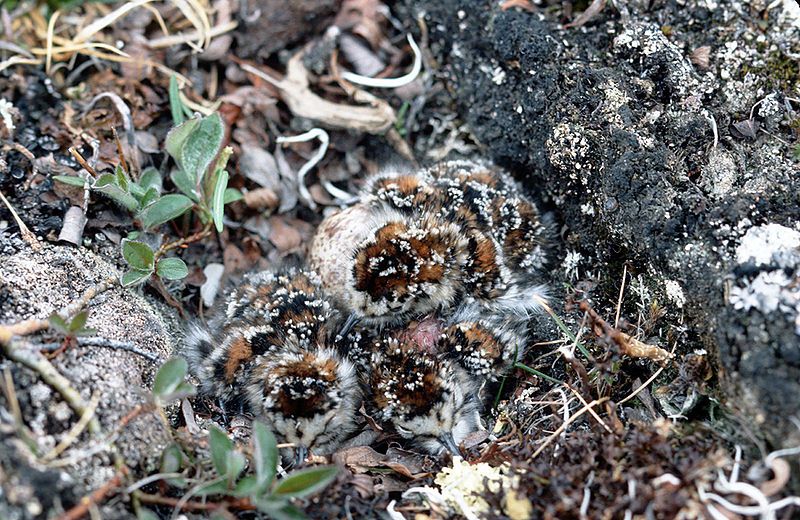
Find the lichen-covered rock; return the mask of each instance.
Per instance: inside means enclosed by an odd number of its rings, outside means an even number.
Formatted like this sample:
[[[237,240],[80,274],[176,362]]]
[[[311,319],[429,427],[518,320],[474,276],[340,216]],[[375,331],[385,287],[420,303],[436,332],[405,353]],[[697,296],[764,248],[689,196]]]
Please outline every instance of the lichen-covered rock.
[[[441,64],[441,77],[450,86],[463,117],[489,156],[524,179],[529,190],[551,204],[563,227],[565,271],[573,279],[592,271],[592,282],[614,287],[625,263],[634,277],[629,290],[643,307],[657,301],[682,322],[678,354],[703,347],[718,360],[726,405],[759,422],[759,430],[773,445],[790,446],[800,443],[800,430],[788,418],[800,413],[798,396],[800,338],[795,333],[794,288],[798,272],[766,268],[749,274],[738,273],[737,247],[752,238],[750,227],[771,223],[793,228],[800,218],[800,193],[797,182],[800,167],[792,154],[800,125],[800,64],[800,17],[790,2],[663,2],[651,10],[637,2],[606,9],[582,28],[567,29],[543,10],[504,9],[497,3],[468,0],[450,0],[433,3],[408,1],[425,12],[432,51]]]
[[[79,419],[59,394],[32,371],[0,356],[0,364],[10,373],[22,413],[22,421],[31,435],[27,445],[20,436],[11,417],[0,417],[0,518],[29,518],[59,507],[67,508],[82,496],[101,486],[115,474],[113,449],[133,471],[153,471],[163,448],[170,440],[167,430],[154,413],[142,414],[120,430],[113,440],[114,448],[107,443],[124,416],[145,402],[159,362],[167,359],[174,343],[174,331],[178,330],[176,319],[160,305],[151,302],[135,291],[117,286],[95,297],[86,308],[89,312],[88,327],[96,329],[96,338],[127,342],[154,359],[148,359],[130,351],[98,346],[79,345],[70,347],[50,360],[56,369],[67,378],[88,404],[94,395],[100,399],[96,414],[103,432],[96,437],[85,431],[62,453],[46,464],[44,457],[61,442]],[[45,244],[40,252],[34,252],[26,243],[0,230],[0,323],[8,324],[31,318],[45,318],[77,299],[90,287],[107,278],[118,275],[117,268],[101,257],[86,250]],[[64,337],[49,331],[26,337],[32,345],[58,342]],[[4,395],[0,397],[0,410],[13,410]]]

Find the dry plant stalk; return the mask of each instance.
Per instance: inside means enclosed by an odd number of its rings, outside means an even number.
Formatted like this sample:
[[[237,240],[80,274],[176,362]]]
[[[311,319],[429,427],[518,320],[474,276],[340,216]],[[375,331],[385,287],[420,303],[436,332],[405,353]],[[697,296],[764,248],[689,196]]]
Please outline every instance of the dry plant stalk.
[[[673,354],[662,348],[645,343],[611,326],[584,300],[579,303],[580,310],[586,312],[593,323],[593,328],[596,335],[601,336],[605,335],[617,344],[622,354],[630,357],[651,359],[663,365],[673,358]]]
[[[309,85],[308,72],[302,62],[304,51],[297,53],[289,60],[285,77],[281,80],[276,80],[262,71],[248,64],[240,65],[243,69],[276,86],[280,90],[282,98],[294,115],[318,121],[322,125],[330,128],[347,129],[374,134],[383,134],[394,124],[396,117],[394,110],[387,102],[359,89],[354,89],[352,97],[358,105],[339,104],[327,100],[312,92]]]

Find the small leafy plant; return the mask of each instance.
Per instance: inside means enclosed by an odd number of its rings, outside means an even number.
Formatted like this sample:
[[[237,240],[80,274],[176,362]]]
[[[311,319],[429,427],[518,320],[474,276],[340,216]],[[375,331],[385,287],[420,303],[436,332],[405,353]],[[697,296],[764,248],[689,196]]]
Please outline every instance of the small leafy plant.
[[[86,179],[69,176],[55,176],[56,181],[82,187],[86,182],[91,190],[102,193],[132,213],[135,221],[144,233],[154,232],[162,225],[185,214],[191,210],[203,226],[202,231],[182,240],[152,248],[146,240],[139,240],[141,234],[136,232],[123,241],[122,252],[131,269],[122,276],[122,285],[133,285],[143,282],[152,275],[171,280],[185,277],[189,273],[186,264],[179,258],[162,258],[165,253],[192,241],[201,239],[210,234],[212,226],[220,233],[223,228],[224,205],[242,198],[238,190],[228,188],[229,174],[225,168],[232,152],[230,147],[221,148],[224,137],[224,125],[218,112],[207,116],[193,115],[188,119],[184,118],[191,113],[180,100],[176,80],[172,78],[170,86],[170,98],[173,120],[176,126],[168,133],[164,148],[177,164],[170,174],[170,179],[180,193],[162,194],[163,186],[161,173],[153,167],[143,170],[137,182],[131,179],[124,159],[113,172]]]
[[[207,502],[220,504],[220,508],[256,509],[275,519],[304,517],[301,511],[291,503],[292,499],[307,497],[324,489],[335,479],[338,469],[334,466],[319,466],[296,470],[281,478],[277,478],[280,457],[275,437],[263,422],[255,421],[253,425],[251,449],[246,453],[236,448],[226,432],[213,424],[209,429],[208,443],[211,461],[200,458],[193,460],[178,443],[171,444],[163,451],[159,473],[171,476],[164,480],[174,488],[185,489],[190,483],[184,475],[194,474],[201,483],[193,487],[184,498],[191,496],[203,496]],[[194,394],[194,388],[186,382],[187,364],[182,358],[172,358],[160,368],[156,376],[152,391],[155,403],[159,406]],[[157,518],[150,510],[139,508],[138,516],[140,520]],[[148,497],[140,495],[141,502],[146,502]]]
[[[58,332],[65,335],[68,339],[83,336],[90,336],[95,334],[97,330],[86,327],[88,316],[88,311],[82,311],[76,315],[68,322],[54,312],[48,319],[50,326]]]

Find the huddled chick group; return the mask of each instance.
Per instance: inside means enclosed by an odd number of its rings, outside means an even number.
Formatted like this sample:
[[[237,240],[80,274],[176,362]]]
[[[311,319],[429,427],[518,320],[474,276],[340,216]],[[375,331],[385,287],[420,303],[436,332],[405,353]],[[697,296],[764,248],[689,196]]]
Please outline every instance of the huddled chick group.
[[[308,449],[317,454],[330,454],[366,427],[365,414],[387,429],[434,454],[447,450],[457,455],[461,441],[481,428],[482,386],[500,377],[522,355],[527,341],[527,317],[541,307],[545,296],[541,278],[546,259],[547,227],[535,205],[523,195],[509,175],[493,166],[477,162],[450,161],[414,173],[390,172],[369,179],[357,204],[323,220],[311,245],[308,269],[258,273],[245,278],[205,326],[192,325],[183,350],[204,394],[219,398],[225,406],[240,406],[268,424],[280,439],[295,445],[297,458],[303,459]]]

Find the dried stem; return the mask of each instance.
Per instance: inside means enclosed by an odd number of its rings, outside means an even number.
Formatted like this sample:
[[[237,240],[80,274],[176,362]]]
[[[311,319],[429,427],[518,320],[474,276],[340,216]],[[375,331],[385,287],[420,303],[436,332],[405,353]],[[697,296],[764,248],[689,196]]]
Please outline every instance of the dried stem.
[[[608,396],[594,401],[593,401],[583,407],[571,416],[557,429],[550,435],[547,439],[532,455],[529,460],[533,460],[544,451],[544,449],[552,443],[561,433],[565,431],[567,427],[585,413],[596,406],[609,400]]]
[[[201,230],[186,237],[170,242],[161,245],[155,253],[155,261],[157,262],[159,258],[171,250],[183,247],[187,245],[201,240],[212,234],[212,223],[208,222]]]
[[[91,175],[96,178],[99,176],[96,170],[91,166],[88,163],[85,159],[74,147],[70,147],[68,150],[70,153],[81,166],[83,168]]]
[[[137,492],[136,496],[142,503],[162,505],[176,507],[183,511],[213,511],[219,509],[231,509],[243,511],[255,510],[256,508],[248,498],[240,498],[227,501],[223,501],[218,503],[212,502],[186,501],[182,502],[176,498]]]
[[[650,359],[662,364],[672,359],[673,355],[664,349],[653,345],[647,344],[625,333],[618,330],[610,325],[584,300],[579,303],[579,308],[588,314],[594,325],[595,334],[599,336],[605,335],[617,344],[622,354],[637,358],[645,358]]]
[[[31,247],[35,252],[41,250],[41,245],[38,240],[21,219],[5,196],[0,191],[0,198],[12,215],[20,230],[20,233],[22,237]]]
[[[23,365],[39,374],[43,381],[56,390],[79,417],[87,413],[88,406],[77,391],[72,387],[70,381],[59,372],[43,355],[26,343],[18,339],[12,339],[9,343],[3,342],[0,345],[6,357]],[[89,430],[93,433],[100,433],[100,425],[96,418],[92,418],[89,423]]]
[[[59,517],[58,520],[78,520],[84,517],[88,513],[90,508],[101,502],[110,496],[115,491],[121,487],[123,477],[127,475],[128,469],[123,466],[112,478],[101,487],[90,494],[81,498],[78,504]]]

